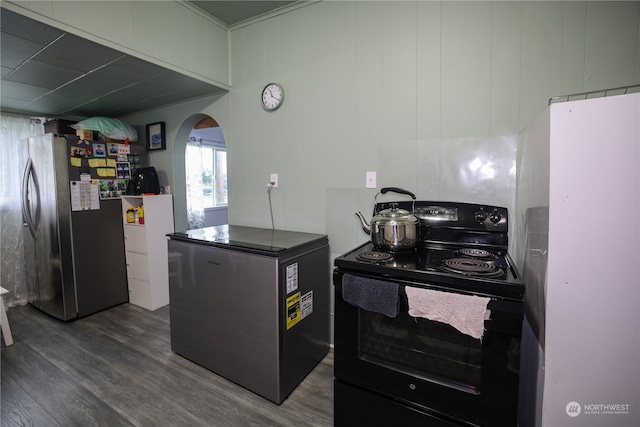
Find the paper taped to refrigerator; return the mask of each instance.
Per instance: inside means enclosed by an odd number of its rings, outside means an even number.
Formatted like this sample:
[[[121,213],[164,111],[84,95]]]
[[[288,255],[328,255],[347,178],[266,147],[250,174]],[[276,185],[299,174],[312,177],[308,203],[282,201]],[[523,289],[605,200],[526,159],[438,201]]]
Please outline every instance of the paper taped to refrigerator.
[[[72,211],[93,210],[100,209],[99,194],[99,181],[91,180],[93,181],[71,181],[70,183],[71,205]]]

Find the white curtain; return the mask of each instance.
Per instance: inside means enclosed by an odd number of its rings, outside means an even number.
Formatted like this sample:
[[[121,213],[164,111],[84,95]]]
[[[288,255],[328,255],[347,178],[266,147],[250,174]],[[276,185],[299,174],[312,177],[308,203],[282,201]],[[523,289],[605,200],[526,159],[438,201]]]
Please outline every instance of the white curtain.
[[[27,157],[25,147],[22,141],[30,136],[44,133],[43,119],[32,119],[28,117],[10,115],[2,113],[0,117],[0,254],[0,282],[2,287],[10,291],[5,297],[5,302],[9,307],[26,304],[28,300],[28,294],[27,281],[29,276],[26,270],[26,259],[34,255],[25,249],[24,231],[21,207],[21,193],[23,170]]]
[[[185,156],[186,183],[187,203],[188,229],[195,229],[204,227],[204,206],[202,198],[203,193],[202,176],[203,171],[202,162],[202,143],[195,138],[190,138],[187,144]]]

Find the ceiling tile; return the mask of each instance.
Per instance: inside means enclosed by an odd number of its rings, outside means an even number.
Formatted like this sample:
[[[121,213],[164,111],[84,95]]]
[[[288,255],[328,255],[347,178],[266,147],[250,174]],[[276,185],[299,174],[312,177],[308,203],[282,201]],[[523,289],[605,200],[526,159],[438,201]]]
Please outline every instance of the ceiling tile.
[[[179,89],[175,85],[176,75],[177,73],[167,70],[167,72],[163,74],[147,79],[138,83],[136,87],[140,89],[153,91],[161,93],[167,93],[176,91]],[[161,91],[157,89],[162,88]]]
[[[86,89],[77,84],[76,82],[70,83],[47,94],[47,96],[58,98],[66,99],[76,105],[80,105],[86,103],[103,96],[103,93],[96,91],[91,88]]]
[[[117,91],[109,94],[100,99],[101,102],[114,104],[114,109],[121,105],[130,105],[135,104],[143,100],[157,97],[159,94],[136,90],[135,87],[130,89]]]
[[[53,96],[44,96],[28,104],[27,107],[31,111],[44,114],[51,115],[59,115],[75,106],[74,102],[68,99],[52,97]]]
[[[6,9],[2,8],[0,12],[0,20],[2,23],[2,32],[13,35],[26,40],[34,42],[41,45],[46,45],[60,36],[65,33],[63,31],[31,19]]]
[[[54,89],[80,76],[82,74],[74,70],[36,61],[28,61],[6,78],[6,80],[48,88]]]
[[[33,59],[42,62],[76,70],[85,73],[98,68],[121,57],[126,56],[124,54],[73,35],[69,34],[65,35],[52,44],[44,51],[35,56]]]
[[[95,91],[104,94],[138,83],[144,80],[143,77],[110,67],[104,67],[84,76],[76,82],[83,87],[90,87]]]
[[[123,56],[115,62],[109,65],[114,69],[125,71],[129,73],[148,78],[160,75],[169,72],[165,68],[148,62],[131,56]]]
[[[108,111],[112,112],[111,117],[115,117],[124,115],[157,107],[157,104],[150,103],[150,107],[144,106],[139,108],[139,104],[130,104],[126,105],[120,104],[116,105],[110,101],[108,102],[101,99],[77,107],[71,111],[70,111],[65,114],[81,117],[103,116],[103,111]]]
[[[0,53],[0,60],[3,67],[7,67],[13,69],[17,67],[30,58],[39,51],[44,48],[44,45],[39,44],[2,32],[1,36]]]
[[[18,112],[23,110],[27,103],[26,101],[12,98],[8,97],[3,94],[0,98],[0,102],[4,111],[14,112]]]
[[[3,97],[8,97],[16,99],[20,99],[26,101],[31,101],[49,92],[49,89],[31,85],[5,80],[0,83],[0,90]]]
[[[0,66],[0,78],[2,78],[2,79],[6,76],[11,72],[14,71],[12,70],[14,69],[3,66]]]
[[[299,1],[276,1],[264,0],[252,1],[248,0],[238,1],[209,0],[207,1],[191,1],[189,2],[228,25],[233,25],[286,6],[293,3],[297,3]]]
[[[64,32],[42,23],[2,8],[0,23],[2,32],[1,59],[2,85],[1,110],[24,114],[40,114],[80,120],[93,116],[115,117],[155,108],[209,94],[226,92],[226,90],[186,75]]]
[[[127,105],[123,106],[118,110],[118,114],[125,115],[130,114],[137,111],[143,111],[152,109],[157,108],[158,105],[169,105],[169,102],[159,97],[160,98],[142,100],[134,104]]]

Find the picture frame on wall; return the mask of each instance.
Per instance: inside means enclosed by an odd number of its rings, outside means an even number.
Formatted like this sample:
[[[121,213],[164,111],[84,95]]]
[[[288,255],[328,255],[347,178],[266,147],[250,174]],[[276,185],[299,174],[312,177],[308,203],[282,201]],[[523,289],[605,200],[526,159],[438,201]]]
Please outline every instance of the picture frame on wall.
[[[147,124],[146,126],[147,146],[147,150],[161,150],[166,149],[166,141],[165,126],[165,122],[156,122],[158,123]]]

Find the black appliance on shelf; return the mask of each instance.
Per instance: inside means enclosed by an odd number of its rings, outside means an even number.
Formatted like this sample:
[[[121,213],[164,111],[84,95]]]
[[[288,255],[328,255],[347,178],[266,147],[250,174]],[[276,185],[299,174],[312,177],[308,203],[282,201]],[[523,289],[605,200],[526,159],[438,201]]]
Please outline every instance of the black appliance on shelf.
[[[415,201],[397,203],[400,208],[413,212],[420,220],[420,241],[416,249],[402,252],[380,252],[370,241],[337,258],[333,276],[335,295],[334,391],[335,395],[335,426],[358,425],[489,426],[515,426],[517,419],[521,330],[523,318],[523,297],[525,288],[508,253],[508,213],[506,208],[466,203]],[[476,326],[476,333],[463,332],[450,324],[424,314],[416,302],[417,294],[428,294],[451,304],[454,317],[460,300],[477,308],[479,303],[483,319],[466,319]],[[379,309],[380,297],[389,298],[398,297],[393,313]],[[390,207],[391,203],[376,203],[374,213]],[[461,314],[466,316],[470,312],[463,308]]]
[[[155,167],[141,167],[132,172],[132,175],[127,187],[127,195],[156,194],[160,194],[160,186],[157,172]]]

